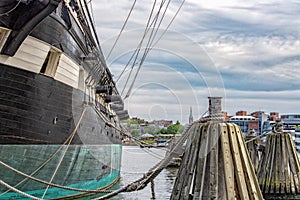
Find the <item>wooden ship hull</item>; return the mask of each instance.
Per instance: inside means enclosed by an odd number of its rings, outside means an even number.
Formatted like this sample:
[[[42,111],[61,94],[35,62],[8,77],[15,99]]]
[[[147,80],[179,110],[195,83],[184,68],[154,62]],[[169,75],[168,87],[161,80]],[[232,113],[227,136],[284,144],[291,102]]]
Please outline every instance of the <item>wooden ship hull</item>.
[[[82,192],[61,189],[37,182],[17,172],[19,171],[46,182],[80,189],[92,190],[110,187],[119,179],[121,160],[121,129],[119,125],[119,120],[128,116],[126,112],[113,109],[111,96],[118,96],[112,77],[103,57],[88,8],[88,3],[84,0],[48,0],[40,1],[36,0],[18,1],[5,0],[0,2],[0,134],[0,151],[1,155],[0,176],[2,181],[19,190],[40,198],[60,198],[72,195],[81,195]],[[0,198],[9,199],[20,199],[25,198],[20,193],[9,191],[7,187],[0,185]],[[123,104],[122,100],[117,98],[116,104]],[[123,106],[114,106],[119,109]],[[8,166],[17,170],[13,171]],[[117,112],[122,114],[118,116]]]

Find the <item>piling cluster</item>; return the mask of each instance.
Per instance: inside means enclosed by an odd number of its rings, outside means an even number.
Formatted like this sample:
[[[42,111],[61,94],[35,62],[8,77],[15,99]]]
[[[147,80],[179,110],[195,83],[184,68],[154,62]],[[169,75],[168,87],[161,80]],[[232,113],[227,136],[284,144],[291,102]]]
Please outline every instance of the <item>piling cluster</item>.
[[[194,123],[187,134],[189,134],[182,162],[177,175],[171,197],[172,200],[187,199],[251,199],[255,200],[268,199],[300,199],[300,164],[293,140],[290,134],[283,131],[282,124],[278,123],[271,134],[267,135],[265,148],[259,154],[258,149],[261,141],[253,134],[243,138],[242,133],[239,126],[231,123],[226,123],[222,117],[221,101],[221,97],[209,97],[209,115],[201,119]]]
[[[189,137],[182,162],[176,179],[171,198],[175,200],[184,199],[263,199],[255,173],[255,171],[253,167],[244,142],[240,128],[236,125],[231,123],[225,123],[222,115],[220,97],[209,97],[209,116],[202,120],[193,124],[189,132]],[[215,116],[220,116],[219,118]]]

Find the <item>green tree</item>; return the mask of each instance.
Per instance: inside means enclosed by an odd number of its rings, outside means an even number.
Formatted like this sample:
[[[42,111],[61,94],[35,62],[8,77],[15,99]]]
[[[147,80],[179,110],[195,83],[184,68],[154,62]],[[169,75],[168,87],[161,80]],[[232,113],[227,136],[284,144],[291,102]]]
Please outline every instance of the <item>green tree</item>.
[[[139,129],[132,129],[131,131],[131,135],[134,137],[139,137]]]
[[[146,126],[144,129],[146,134],[147,133],[154,135],[155,134],[156,134],[157,131],[155,127],[153,126]]]
[[[163,128],[159,130],[158,133],[159,134],[168,134],[168,133],[167,129]]]
[[[183,126],[179,123],[181,122],[177,121],[176,124],[175,124],[168,126],[167,131],[168,134],[177,134],[182,132],[183,130]]]

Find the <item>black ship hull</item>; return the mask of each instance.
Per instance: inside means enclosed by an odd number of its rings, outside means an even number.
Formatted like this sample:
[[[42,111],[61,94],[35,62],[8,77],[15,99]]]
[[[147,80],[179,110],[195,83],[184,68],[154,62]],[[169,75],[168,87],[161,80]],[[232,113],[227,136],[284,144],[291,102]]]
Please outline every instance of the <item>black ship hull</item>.
[[[0,184],[0,199],[21,199],[25,198],[22,192],[40,198],[63,198],[67,196],[81,195],[85,192],[51,186],[51,183],[66,187],[94,190],[109,187],[117,181],[120,175],[121,155],[121,129],[119,123],[119,117],[110,105],[109,97],[113,95],[119,96],[112,78],[106,65],[89,15],[85,0],[73,1],[46,0],[42,1],[19,1],[13,2],[7,0],[0,2],[0,13],[7,13],[0,16],[0,151],[1,155],[0,164],[0,171],[1,183],[6,183],[16,191],[9,190],[7,185]],[[33,178],[41,179],[44,183],[36,182]],[[103,89],[96,92],[97,86]]]

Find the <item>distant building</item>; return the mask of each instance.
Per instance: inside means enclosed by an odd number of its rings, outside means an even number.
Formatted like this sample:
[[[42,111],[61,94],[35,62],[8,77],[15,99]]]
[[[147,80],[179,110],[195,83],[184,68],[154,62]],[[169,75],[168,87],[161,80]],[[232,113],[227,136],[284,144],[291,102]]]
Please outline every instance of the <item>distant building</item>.
[[[265,112],[263,111],[254,111],[256,112],[252,112],[251,115],[252,116],[256,118],[260,118],[258,117],[263,113]]]
[[[189,123],[190,125],[193,121],[192,108],[193,107],[190,107],[190,112],[189,119]]]
[[[228,113],[229,112],[224,112],[223,110],[224,117],[226,122],[227,121],[233,116],[229,116]]]
[[[247,116],[247,112],[245,111],[237,111],[236,114],[236,116]]]
[[[255,131],[259,131],[259,124],[258,118],[256,118],[252,116],[232,116],[228,121],[228,122],[233,123],[239,126],[240,126],[241,130],[245,136],[250,130],[254,129]]]
[[[163,127],[167,127],[173,124],[173,121],[171,120],[154,120],[153,122],[156,126]]]
[[[300,125],[300,114],[285,114],[280,116],[282,117],[280,118],[284,123],[285,129],[299,129]]]
[[[263,111],[257,111],[252,113],[251,112],[251,116],[252,116],[258,119],[259,130],[258,128],[259,133],[262,133],[263,131],[263,126],[264,122],[268,121],[268,117],[270,116]]]

